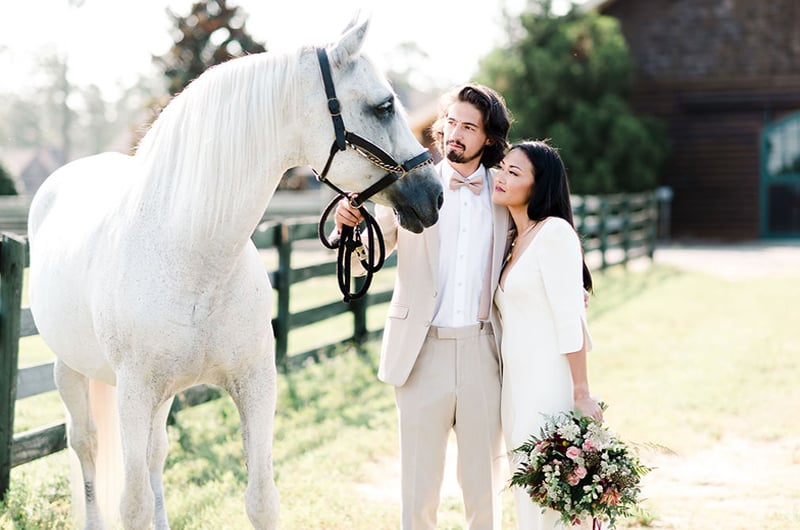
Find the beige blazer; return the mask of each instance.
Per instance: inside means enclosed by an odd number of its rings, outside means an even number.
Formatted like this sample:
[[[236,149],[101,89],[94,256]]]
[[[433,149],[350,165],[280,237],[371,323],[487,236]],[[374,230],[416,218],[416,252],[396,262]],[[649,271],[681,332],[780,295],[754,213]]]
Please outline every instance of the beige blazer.
[[[387,254],[394,250],[398,253],[396,280],[384,330],[378,376],[381,381],[396,386],[402,386],[406,381],[416,361],[433,319],[437,296],[439,252],[439,228],[437,224],[425,230],[419,235],[398,227],[393,209],[376,205],[375,216],[383,233]],[[492,205],[493,238],[490,283],[488,293],[489,308],[493,307],[491,298],[498,283],[502,260],[505,251],[510,219],[506,207]],[[494,172],[490,169],[488,186],[492,190]]]

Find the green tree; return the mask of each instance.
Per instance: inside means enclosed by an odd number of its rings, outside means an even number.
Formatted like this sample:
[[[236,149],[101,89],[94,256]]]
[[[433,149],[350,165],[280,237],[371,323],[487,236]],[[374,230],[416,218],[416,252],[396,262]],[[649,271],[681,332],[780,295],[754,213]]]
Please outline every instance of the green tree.
[[[18,195],[14,181],[11,176],[4,167],[0,163],[0,195]]]
[[[493,87],[503,94],[515,119],[512,135],[516,140],[549,138],[560,151],[568,168],[572,192],[584,194],[636,191],[653,188],[668,150],[665,127],[655,118],[635,115],[627,104],[634,75],[632,59],[616,19],[573,8],[564,16],[553,15],[550,0],[531,0],[521,16],[507,19],[510,43],[491,52],[480,64],[478,81]]]
[[[154,57],[154,61],[162,67],[168,80],[170,93],[175,94],[179,92],[208,68],[238,56],[266,51],[264,45],[254,40],[247,32],[245,26],[247,16],[241,8],[227,5],[227,0],[203,0],[193,4],[189,16],[180,16],[168,9],[167,13],[175,25],[174,45],[164,56]]]

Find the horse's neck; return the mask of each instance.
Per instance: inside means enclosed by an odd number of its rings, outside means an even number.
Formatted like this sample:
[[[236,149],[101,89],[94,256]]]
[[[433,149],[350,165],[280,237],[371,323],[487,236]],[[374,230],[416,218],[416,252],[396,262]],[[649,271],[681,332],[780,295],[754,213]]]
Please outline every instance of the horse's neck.
[[[180,241],[195,253],[210,251],[224,259],[228,254],[235,257],[249,240],[278,184],[284,170],[292,164],[277,124],[293,122],[295,107],[285,66],[273,67],[266,74],[252,65],[230,75],[223,69],[204,79],[200,78],[166,108],[144,140],[136,156],[144,175],[136,202],[140,211],[148,211],[148,222],[172,241]]]

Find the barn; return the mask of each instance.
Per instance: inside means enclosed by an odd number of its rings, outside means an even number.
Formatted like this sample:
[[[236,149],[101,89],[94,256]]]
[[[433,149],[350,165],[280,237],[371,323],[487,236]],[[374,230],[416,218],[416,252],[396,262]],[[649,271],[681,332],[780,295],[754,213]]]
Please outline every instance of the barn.
[[[658,116],[666,121],[672,146],[671,155],[660,182],[672,189],[672,237],[725,240],[800,237],[800,2],[796,0],[600,0],[588,2],[585,7],[618,19],[637,68],[632,104],[637,111]]]

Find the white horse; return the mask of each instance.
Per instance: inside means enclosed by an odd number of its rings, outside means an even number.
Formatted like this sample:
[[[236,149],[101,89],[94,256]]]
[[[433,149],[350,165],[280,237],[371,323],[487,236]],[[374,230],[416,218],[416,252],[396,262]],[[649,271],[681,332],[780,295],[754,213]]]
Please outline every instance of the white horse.
[[[245,501],[248,516],[255,528],[276,528],[278,516],[278,496],[273,478],[272,447],[276,376],[271,318],[272,292],[263,263],[250,238],[286,169],[302,165],[321,167],[327,159],[334,133],[315,49],[306,47],[290,54],[258,54],[234,60],[208,70],[169,103],[143,139],[133,157],[108,153],[77,160],[54,172],[36,195],[30,209],[30,307],[41,335],[56,354],[55,381],[68,411],[68,439],[81,464],[87,529],[104,526],[96,499],[96,419],[91,418],[90,379],[116,386],[124,478],[118,513],[125,528],[168,528],[161,476],[167,452],[166,418],[175,394],[202,381],[221,386],[231,395],[239,411],[248,476]],[[402,109],[387,82],[360,52],[368,21],[354,21],[327,51],[344,124],[402,161],[425,151],[409,129]],[[401,224],[417,233],[437,220],[442,190],[433,168],[423,164],[374,197],[374,201],[395,206]],[[360,190],[380,179],[387,171],[349,149],[334,160],[328,178],[342,189]]]

